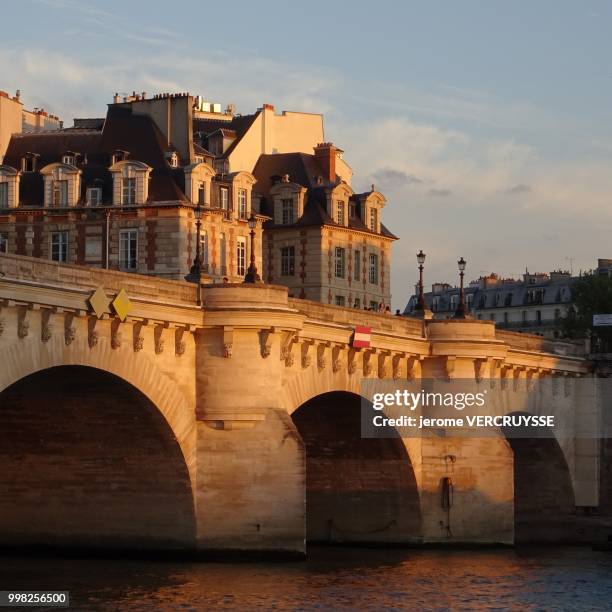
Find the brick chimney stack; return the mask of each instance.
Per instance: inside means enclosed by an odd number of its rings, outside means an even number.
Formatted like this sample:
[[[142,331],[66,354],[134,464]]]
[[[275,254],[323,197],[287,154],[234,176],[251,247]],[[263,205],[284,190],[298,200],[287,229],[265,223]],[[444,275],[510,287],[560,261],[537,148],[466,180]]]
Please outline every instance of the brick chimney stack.
[[[336,147],[331,142],[326,142],[324,143],[319,143],[314,149],[315,158],[321,168],[324,179],[332,183],[336,181]]]

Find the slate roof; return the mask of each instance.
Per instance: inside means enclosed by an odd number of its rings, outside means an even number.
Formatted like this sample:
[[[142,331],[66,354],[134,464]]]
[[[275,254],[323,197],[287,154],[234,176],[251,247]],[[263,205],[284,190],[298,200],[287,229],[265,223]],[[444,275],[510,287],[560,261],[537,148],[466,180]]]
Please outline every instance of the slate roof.
[[[11,139],[3,163],[21,169],[21,160],[28,152],[37,153],[37,170],[53,162],[61,162],[63,155],[68,151],[79,153],[82,157],[77,165],[82,172],[82,195],[84,199],[87,187],[102,185],[104,202],[112,199],[112,176],[108,169],[111,164],[112,155],[118,150],[129,151],[129,159],[141,161],[152,167],[149,195],[149,201],[171,201],[188,202],[184,192],[183,170],[169,167],[165,155],[171,151],[160,131],[150,117],[139,115],[131,115],[131,109],[110,106],[109,111],[102,130],[75,129],[71,128],[57,131],[14,135]],[[20,201],[26,205],[40,205],[43,199],[43,179],[39,172],[22,173],[20,183]]]
[[[288,174],[291,182],[297,183],[307,188],[303,214],[294,225],[299,226],[318,226],[329,225],[341,227],[330,216],[327,211],[325,190],[340,184],[341,179],[338,175],[333,183],[322,178],[324,172],[315,156],[310,154],[303,153],[261,154],[252,174],[257,178],[256,191],[262,195],[261,206],[261,213],[274,218],[273,204],[270,195],[270,189],[283,175]],[[349,220],[349,228],[377,235],[366,226],[360,216],[357,215]],[[394,239],[398,238],[381,223],[381,235]],[[265,223],[265,228],[279,227],[286,228],[286,225],[278,226],[272,220]],[[359,195],[366,194],[355,194],[351,199],[356,201]]]

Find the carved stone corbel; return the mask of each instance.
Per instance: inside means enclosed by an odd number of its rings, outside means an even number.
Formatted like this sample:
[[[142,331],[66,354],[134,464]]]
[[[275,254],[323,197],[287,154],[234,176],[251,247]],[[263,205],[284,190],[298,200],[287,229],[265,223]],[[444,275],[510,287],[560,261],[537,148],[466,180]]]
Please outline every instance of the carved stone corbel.
[[[491,377],[491,368],[492,362],[490,358],[478,358],[474,360],[475,378],[476,382],[480,383],[487,378]]]
[[[259,331],[259,335],[260,351],[261,355],[264,359],[269,357],[271,353],[271,343],[270,338],[271,334],[271,330],[267,329],[263,329]]]
[[[416,355],[410,355],[407,359],[407,379],[409,380],[420,379],[422,376],[422,365],[420,356]]]
[[[154,334],[154,349],[156,354],[162,354],[164,349],[164,340],[163,335],[164,325],[156,325],[153,330]]]
[[[134,352],[140,352],[144,347],[144,338],[141,334],[143,323],[139,321],[133,324],[132,334],[133,334],[132,338],[133,342],[133,348]]]
[[[512,376],[513,365],[508,364],[504,364],[500,367],[500,371],[501,389],[507,389],[509,381]]]
[[[232,327],[223,327],[223,354],[224,358],[231,358],[233,349],[233,336],[234,336]]]
[[[0,318],[0,336],[2,335],[5,329],[5,320],[4,318]]]
[[[121,322],[118,318],[114,318],[111,322],[111,346],[113,349],[117,349],[121,347],[122,343],[122,335],[120,329]]]
[[[342,362],[340,359],[340,351],[342,350],[339,346],[335,346],[332,350],[332,370],[334,374],[338,372],[342,369]],[[349,363],[349,374],[354,373],[350,371],[350,361]]]
[[[388,361],[389,353],[382,353],[378,355],[378,377],[382,379],[386,378],[388,375]]]
[[[347,362],[348,360],[348,373],[353,376],[357,370],[357,354],[356,350],[351,348],[348,353]]]
[[[287,332],[281,346],[280,357],[287,367],[292,367],[294,363],[294,358],[292,350],[293,344],[297,342],[297,332]]]
[[[27,319],[27,311],[26,307],[18,307],[18,338],[23,339],[27,337],[29,333],[29,322]]]
[[[90,348],[94,348],[98,344],[99,336],[98,332],[96,329],[96,325],[98,320],[97,316],[90,316],[87,321],[88,327],[88,344]]]
[[[514,366],[512,374],[513,374],[513,387],[515,391],[519,390],[521,384],[521,380],[523,380],[522,375],[526,370],[525,366]]]
[[[446,356],[444,359],[444,364],[445,376],[447,381],[451,381],[453,379],[456,365],[456,356]]]
[[[312,363],[312,357],[310,354],[310,349],[313,343],[312,341],[304,341],[301,345],[301,364],[303,368],[307,369]]]
[[[52,335],[52,330],[50,322],[51,310],[47,309],[41,309],[41,342],[46,343],[51,339]]]
[[[185,353],[186,349],[186,344],[183,339],[183,335],[185,330],[183,327],[177,327],[175,330],[175,353],[177,356],[181,356]]]
[[[404,355],[405,354],[395,354],[392,358],[392,376],[394,380],[401,378],[401,361]]]
[[[325,370],[327,365],[326,354],[326,350],[329,343],[320,343],[317,347],[317,367],[319,371]]]
[[[363,355],[363,373],[364,377],[370,377],[373,372],[373,367],[371,361],[371,356],[374,354],[373,351],[365,351]]]
[[[64,328],[64,338],[66,346],[70,346],[76,337],[76,329],[73,325],[74,315],[73,313],[65,313]]]

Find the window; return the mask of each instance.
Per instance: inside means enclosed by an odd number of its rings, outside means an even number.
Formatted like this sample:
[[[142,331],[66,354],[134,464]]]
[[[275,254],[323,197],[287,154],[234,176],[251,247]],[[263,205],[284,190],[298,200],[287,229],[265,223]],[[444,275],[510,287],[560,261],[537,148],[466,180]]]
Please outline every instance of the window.
[[[503,315],[504,324],[507,325],[508,325],[509,321],[509,316],[508,312],[504,312]]]
[[[244,237],[237,237],[237,276],[244,276],[246,273],[246,241]]]
[[[335,305],[340,306],[345,306],[345,297],[340,295],[336,295],[335,298]]]
[[[292,199],[283,199],[281,203],[282,205],[282,224],[292,224],[295,222],[294,217],[294,207]]]
[[[539,310],[537,310],[536,313],[536,325],[540,326],[542,323],[542,312]]]
[[[349,218],[352,219],[356,218],[357,214],[356,213],[356,204],[354,201],[350,201],[352,202],[349,202]]]
[[[138,253],[137,246],[137,229],[120,230],[120,268],[125,271],[133,271],[137,270]]]
[[[238,215],[240,219],[247,219],[247,193],[246,189],[239,188],[237,196],[238,198]]]
[[[136,204],[136,178],[132,177],[124,177],[122,180],[122,204]]]
[[[206,231],[203,231],[200,236],[200,259],[203,273],[208,273],[209,269],[208,250],[208,236]]]
[[[0,253],[8,253],[8,234],[9,233],[4,232],[0,233]]]
[[[354,280],[359,281],[360,279],[360,274],[361,254],[359,250],[355,250],[354,253],[354,263],[353,270]]]
[[[559,308],[556,308],[554,311],[554,317],[555,321],[559,321],[561,317],[561,312]]]
[[[67,154],[62,157],[62,163],[69,165],[75,165],[76,163],[76,156],[71,154]]]
[[[168,159],[169,165],[174,168],[178,167],[178,158],[177,153],[173,152],[169,155]]]
[[[1,182],[0,185],[0,208],[8,208],[8,183],[6,182]]]
[[[220,190],[220,207],[224,210],[228,210],[229,206],[229,193],[227,188],[225,187],[221,187]]]
[[[59,207],[63,207],[67,206],[68,202],[68,182],[65,180],[54,180],[53,183],[53,206]]]
[[[354,303],[354,308],[359,309],[360,307],[360,300],[359,298],[355,298]]]
[[[345,204],[344,201],[339,200],[341,201],[337,201],[336,216],[336,220],[337,224],[342,225],[344,225]]]
[[[51,260],[59,262],[68,262],[68,231],[62,231],[60,232],[53,232],[51,235]]]
[[[281,248],[281,276],[295,276],[295,246],[290,246]]]
[[[225,234],[221,233],[220,236],[220,272],[223,276],[227,274],[227,246],[226,241]]]
[[[36,159],[35,155],[31,154],[27,154],[22,160],[22,172],[35,172],[36,168]]]
[[[198,199],[197,201],[201,206],[206,204],[205,203],[206,191],[204,182],[199,182],[197,191]]]
[[[86,194],[87,206],[99,206],[102,202],[102,187],[93,187],[87,189]]]
[[[370,207],[370,227],[371,231],[377,232],[378,224],[378,213],[377,209],[372,207],[371,209]]]
[[[335,252],[335,276],[338,278],[345,278],[345,249],[340,247],[336,247]]]
[[[372,284],[378,284],[378,254],[369,254],[369,282]]]
[[[374,311],[378,311],[378,302],[376,301],[370,301],[369,305],[370,310]]]
[[[527,311],[522,311],[522,322],[525,323],[527,322],[528,318],[528,316]]]

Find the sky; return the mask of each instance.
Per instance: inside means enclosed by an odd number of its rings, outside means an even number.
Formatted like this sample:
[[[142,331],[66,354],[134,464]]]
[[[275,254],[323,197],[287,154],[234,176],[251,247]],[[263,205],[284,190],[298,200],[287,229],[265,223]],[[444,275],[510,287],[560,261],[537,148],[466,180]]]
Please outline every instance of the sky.
[[[466,258],[468,280],[491,272],[518,278],[524,271],[587,270],[595,267],[597,257],[612,257],[612,3],[605,0],[514,2],[491,0],[437,1],[349,1],[167,2],[60,0],[23,0],[3,9],[10,14],[0,40],[0,89],[13,93],[18,88],[27,107],[43,107],[71,124],[73,117],[102,116],[114,93],[186,91],[225,105],[232,102],[243,115],[269,102],[279,110],[319,112],[325,115],[325,137],[346,151],[344,157],[354,170],[353,187],[358,192],[374,184],[388,199],[381,219],[401,239],[393,245],[392,308],[403,308],[417,281],[415,253],[422,248],[427,253],[425,282],[457,282],[457,258]]]

